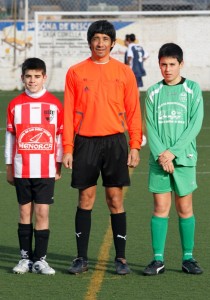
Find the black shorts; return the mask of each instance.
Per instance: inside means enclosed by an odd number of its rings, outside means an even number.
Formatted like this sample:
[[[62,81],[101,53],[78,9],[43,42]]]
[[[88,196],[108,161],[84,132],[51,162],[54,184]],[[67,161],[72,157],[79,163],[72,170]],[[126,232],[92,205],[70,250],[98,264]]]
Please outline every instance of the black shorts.
[[[80,189],[84,189],[96,185],[100,174],[101,174],[103,182],[103,186],[108,187],[116,187],[129,186],[130,182],[129,173],[127,164],[128,154],[128,148],[126,138],[123,133],[116,134],[102,137],[86,137],[78,135],[76,136],[75,141],[73,157],[73,162],[72,179],[71,186]]]
[[[38,204],[52,204],[54,201],[54,192],[55,178],[14,178],[14,180],[16,191],[18,202],[19,204],[23,205],[32,202],[34,202]]]

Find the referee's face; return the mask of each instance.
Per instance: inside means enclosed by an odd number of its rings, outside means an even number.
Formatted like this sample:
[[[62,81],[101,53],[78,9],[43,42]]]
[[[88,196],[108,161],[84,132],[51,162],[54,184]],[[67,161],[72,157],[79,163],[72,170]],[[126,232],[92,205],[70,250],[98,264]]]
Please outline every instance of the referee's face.
[[[109,59],[110,52],[112,47],[114,46],[115,42],[112,42],[110,37],[108,35],[99,33],[97,33],[92,37],[89,47],[90,45],[91,53],[92,51],[92,56],[91,56],[93,61],[97,61],[103,63],[103,62],[107,62]]]

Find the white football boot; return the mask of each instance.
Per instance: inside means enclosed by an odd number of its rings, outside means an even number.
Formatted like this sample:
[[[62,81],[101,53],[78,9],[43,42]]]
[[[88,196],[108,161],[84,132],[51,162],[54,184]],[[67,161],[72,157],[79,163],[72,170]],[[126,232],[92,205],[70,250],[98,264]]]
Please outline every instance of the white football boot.
[[[21,259],[18,263],[13,269],[13,273],[20,274],[25,274],[23,273],[31,272],[31,270],[33,263],[31,260],[27,259]]]
[[[53,275],[55,274],[55,270],[49,266],[49,264],[43,259],[38,261],[37,261],[33,264],[32,268],[32,272],[34,273],[46,275]]]

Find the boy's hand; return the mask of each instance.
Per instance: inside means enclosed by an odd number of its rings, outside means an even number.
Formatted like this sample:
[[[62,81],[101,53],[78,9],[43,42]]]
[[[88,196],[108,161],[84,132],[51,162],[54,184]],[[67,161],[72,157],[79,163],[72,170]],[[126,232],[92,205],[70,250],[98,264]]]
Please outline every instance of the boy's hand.
[[[159,156],[158,161],[160,165],[163,165],[169,162],[172,162],[175,157],[175,155],[168,150],[165,150],[165,151],[159,154]]]
[[[168,173],[172,174],[174,171],[174,167],[173,162],[169,162],[167,163],[162,165],[163,170],[167,172]]]

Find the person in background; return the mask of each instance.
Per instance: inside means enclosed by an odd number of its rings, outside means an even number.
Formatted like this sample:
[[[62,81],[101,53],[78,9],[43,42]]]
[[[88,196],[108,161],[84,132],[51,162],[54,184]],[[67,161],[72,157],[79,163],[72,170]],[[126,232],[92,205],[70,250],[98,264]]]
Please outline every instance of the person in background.
[[[128,44],[127,57],[127,61],[126,63],[130,66],[134,73],[136,78],[138,89],[139,87],[139,91],[142,86],[143,88],[143,82],[142,77],[147,75],[144,67],[144,62],[147,58],[148,60],[149,55],[143,48],[141,45],[136,42],[136,38],[135,34],[130,34],[128,38]]]
[[[116,255],[115,260],[116,273],[120,275],[130,274],[130,269],[125,257],[126,237],[126,214],[123,203],[123,187],[130,185],[128,167],[133,168],[139,164],[139,151],[142,139],[141,120],[141,115],[138,91],[134,74],[128,66],[111,57],[110,53],[115,44],[116,34],[114,26],[106,20],[100,20],[91,24],[87,33],[87,39],[91,53],[91,57],[74,66],[70,67],[66,76],[64,106],[64,121],[63,144],[64,150],[63,163],[66,168],[72,168],[72,187],[77,188],[79,193],[78,205],[75,220],[75,226],[77,246],[77,256],[68,270],[70,274],[78,274],[88,270],[88,247],[91,224],[91,213],[95,202],[97,181],[101,173],[106,200],[111,216],[111,222]],[[128,148],[125,133],[128,129],[130,152]]]
[[[171,43],[166,43],[160,48],[158,57],[159,61],[159,65],[163,79],[149,88],[147,92],[146,103],[146,126],[150,151],[150,155],[149,162],[150,166],[149,175],[149,191],[153,193],[154,203],[154,211],[151,220],[151,227],[152,245],[154,257],[151,263],[147,266],[143,272],[144,275],[156,275],[165,272],[164,253],[170,211],[173,192],[175,196],[175,205],[178,216],[179,229],[182,248],[182,271],[188,274],[202,274],[202,270],[193,256],[195,224],[195,218],[193,210],[192,195],[193,191],[197,188],[196,177],[197,152],[196,147],[196,138],[202,126],[203,116],[203,101],[201,89],[197,83],[181,76],[181,71],[184,64],[183,57],[183,51],[177,44]]]
[[[130,40],[130,35],[128,34],[125,35],[124,43],[125,47],[128,47]],[[126,50],[124,56],[124,63],[127,64],[128,64],[127,49]]]
[[[145,60],[149,57],[148,53],[146,53],[142,47],[136,43],[136,39],[134,34],[126,34],[125,36],[124,45],[129,48],[125,51],[124,58],[124,63],[130,66],[132,69],[135,75],[139,92],[139,96],[140,94],[140,89],[143,85],[142,75],[143,76],[147,75],[146,74],[143,64],[144,60]],[[143,147],[147,144],[147,140],[145,132],[145,126],[143,121],[143,131],[142,142],[141,146]]]
[[[55,275],[55,270],[49,266],[46,260],[47,251],[50,232],[49,227],[49,205],[53,203],[54,187],[55,181],[61,178],[62,149],[63,111],[62,105],[56,97],[47,91],[44,85],[47,77],[46,72],[46,66],[43,60],[36,58],[27,58],[22,65],[22,81],[25,87],[25,91],[12,100],[8,105],[7,114],[7,122],[5,152],[5,159],[7,171],[7,181],[16,188],[17,199],[19,204],[19,215],[18,234],[21,259],[17,265],[13,268],[13,272],[19,274],[30,272],[48,275]],[[32,248],[33,232],[34,234],[35,243],[34,252]],[[32,218],[34,214],[35,220],[35,226],[33,229]]]

